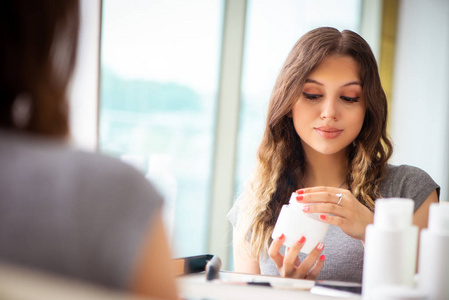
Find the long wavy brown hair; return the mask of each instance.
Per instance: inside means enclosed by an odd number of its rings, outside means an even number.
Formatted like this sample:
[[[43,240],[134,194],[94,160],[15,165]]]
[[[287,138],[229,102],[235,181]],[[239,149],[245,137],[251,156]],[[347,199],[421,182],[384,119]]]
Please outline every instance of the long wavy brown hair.
[[[15,129],[20,129],[31,133],[50,136],[67,136],[69,130],[68,119],[68,107],[66,92],[75,65],[78,40],[79,20],[79,4],[77,0],[63,0],[59,1],[49,0],[1,0],[0,5],[0,128]],[[20,97],[28,100],[29,113],[25,123],[19,126],[14,118],[14,105]]]
[[[356,198],[369,209],[374,210],[374,200],[380,196],[379,186],[386,173],[388,160],[392,153],[392,145],[386,134],[387,118],[387,100],[382,87],[375,58],[367,42],[357,34],[349,30],[339,31],[334,28],[324,27],[315,29],[305,34],[295,45],[289,54],[279,74],[270,99],[264,135],[258,150],[256,167],[253,177],[249,180],[249,184],[239,200],[239,213],[236,239],[244,244],[254,257],[258,257],[261,253],[265,253],[271,240],[270,236],[282,206],[288,202],[291,193],[302,186],[306,165],[302,144],[289,115],[295,102],[299,98],[307,76],[326,57],[332,55],[351,56],[359,65],[363,96],[367,107],[363,125],[361,131],[353,144],[348,146],[347,155],[349,170],[347,177],[348,186]]]

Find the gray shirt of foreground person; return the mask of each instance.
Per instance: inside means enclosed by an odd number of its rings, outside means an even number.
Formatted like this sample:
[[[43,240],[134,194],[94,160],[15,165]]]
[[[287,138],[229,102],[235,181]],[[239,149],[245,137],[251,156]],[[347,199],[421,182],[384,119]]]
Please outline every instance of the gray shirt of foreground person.
[[[317,280],[331,280],[362,283],[363,264],[364,248],[361,241],[352,238],[347,235],[337,226],[331,225],[324,241],[325,247],[322,254],[327,258]],[[391,198],[396,197],[413,199],[415,203],[414,210],[415,212],[435,188],[439,194],[439,187],[427,173],[418,168],[406,165],[397,166],[389,165],[386,178],[381,183],[380,189],[383,198]],[[280,276],[279,272],[271,259],[267,253],[261,255],[259,260],[261,274],[265,275]],[[228,214],[228,218],[234,227],[236,223],[238,214],[238,200]],[[306,254],[300,253],[299,256],[301,261],[306,258]],[[285,246],[281,246],[280,252],[284,255],[285,251]]]
[[[0,131],[0,260],[45,270],[118,289],[128,289],[139,252],[155,215],[161,209],[162,200],[149,183],[137,170],[115,159],[101,155],[74,150],[55,141]]]

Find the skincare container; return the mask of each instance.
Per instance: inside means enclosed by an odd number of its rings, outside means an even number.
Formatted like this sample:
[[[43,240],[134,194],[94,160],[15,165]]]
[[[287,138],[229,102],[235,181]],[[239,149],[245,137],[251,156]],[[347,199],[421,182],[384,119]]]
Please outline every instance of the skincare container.
[[[305,205],[314,205],[310,203],[299,203],[296,199],[297,194],[293,192],[288,205],[283,205],[272,234],[272,238],[275,239],[284,234],[285,236],[285,240],[283,244],[288,247],[292,246],[300,240],[304,236],[306,240],[300,252],[308,254],[316,247],[318,243],[323,242],[330,225],[319,220],[319,214],[307,214],[302,211]]]
[[[428,228],[421,231],[419,258],[419,288],[427,293],[428,300],[445,299],[449,299],[449,202],[442,202],[440,203],[431,203],[429,212]]]
[[[389,198],[387,199],[378,199],[375,203],[374,224],[368,225],[366,229],[362,291],[363,299],[375,299],[375,291],[390,286],[407,286],[412,287],[414,282],[413,279],[416,268],[418,227],[411,224],[414,208],[414,201],[410,199],[396,198]]]

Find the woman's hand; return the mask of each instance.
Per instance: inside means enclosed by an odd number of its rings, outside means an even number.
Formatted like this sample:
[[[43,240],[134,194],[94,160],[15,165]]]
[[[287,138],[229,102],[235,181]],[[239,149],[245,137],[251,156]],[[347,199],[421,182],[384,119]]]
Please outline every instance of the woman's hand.
[[[356,199],[349,190],[330,187],[314,187],[297,190],[297,200],[301,203],[305,204],[310,203],[315,205],[306,205],[303,211],[306,213],[319,213],[321,221],[340,227],[343,232],[352,237],[361,240],[363,243],[365,239],[365,232],[367,225],[373,223],[374,214],[365,206]]]
[[[318,276],[324,264],[325,257],[324,255],[320,255],[324,248],[323,243],[319,243],[304,260],[305,261],[301,262],[298,255],[305,242],[305,237],[302,238],[290,248],[286,248],[285,256],[282,256],[279,251],[285,239],[284,233],[282,235],[273,241],[270,246],[268,252],[269,256],[275,263],[276,267],[279,271],[281,276],[286,277],[308,279],[315,280]]]

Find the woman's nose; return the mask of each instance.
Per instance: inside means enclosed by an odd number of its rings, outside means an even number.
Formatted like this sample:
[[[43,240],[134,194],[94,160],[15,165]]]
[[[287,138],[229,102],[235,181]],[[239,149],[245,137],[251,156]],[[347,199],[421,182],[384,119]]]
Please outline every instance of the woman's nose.
[[[322,105],[321,119],[331,119],[336,120],[338,116],[338,114],[337,101],[334,99],[330,97],[328,97],[322,103],[323,107]]]

